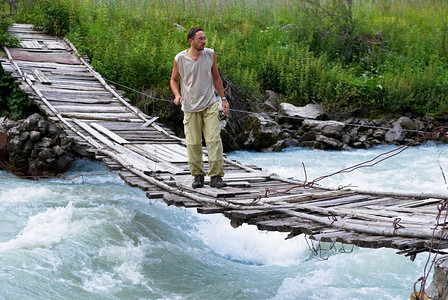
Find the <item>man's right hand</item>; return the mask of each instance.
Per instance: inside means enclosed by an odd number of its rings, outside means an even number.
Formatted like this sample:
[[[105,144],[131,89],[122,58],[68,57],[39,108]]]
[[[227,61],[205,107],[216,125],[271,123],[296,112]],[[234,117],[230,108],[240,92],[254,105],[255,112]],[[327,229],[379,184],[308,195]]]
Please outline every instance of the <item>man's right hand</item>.
[[[180,105],[182,101],[182,96],[178,95],[180,96],[176,96],[174,100],[174,102],[176,105]]]

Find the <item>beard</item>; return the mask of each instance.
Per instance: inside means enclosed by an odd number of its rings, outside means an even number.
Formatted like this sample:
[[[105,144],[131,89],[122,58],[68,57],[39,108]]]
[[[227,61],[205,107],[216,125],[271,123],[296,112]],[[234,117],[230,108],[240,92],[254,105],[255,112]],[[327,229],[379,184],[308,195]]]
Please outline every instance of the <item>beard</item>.
[[[195,44],[193,45],[195,49],[195,50],[199,51],[203,51],[205,46],[206,45],[199,45]]]

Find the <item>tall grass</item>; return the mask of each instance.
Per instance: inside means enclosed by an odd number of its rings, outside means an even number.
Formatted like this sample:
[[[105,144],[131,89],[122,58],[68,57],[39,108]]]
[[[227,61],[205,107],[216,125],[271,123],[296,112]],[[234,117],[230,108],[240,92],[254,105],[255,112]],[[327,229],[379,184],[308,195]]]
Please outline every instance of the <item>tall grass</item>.
[[[49,4],[66,8],[70,20],[67,35],[81,51],[89,55],[95,68],[107,78],[140,90],[149,90],[162,97],[171,97],[169,82],[174,55],[188,47],[185,30],[180,32],[178,24],[187,29],[194,26],[203,26],[208,38],[208,46],[216,50],[220,72],[238,85],[243,96],[260,101],[266,88],[285,94],[285,100],[295,104],[305,104],[312,101],[323,104],[329,109],[348,111],[367,106],[373,115],[386,111],[402,113],[408,111],[420,114],[448,113],[448,5],[446,1],[415,0],[411,1],[385,0],[179,0],[43,0],[35,2],[34,7],[26,7],[28,0],[23,2],[15,21],[42,23],[42,16],[48,19]]]

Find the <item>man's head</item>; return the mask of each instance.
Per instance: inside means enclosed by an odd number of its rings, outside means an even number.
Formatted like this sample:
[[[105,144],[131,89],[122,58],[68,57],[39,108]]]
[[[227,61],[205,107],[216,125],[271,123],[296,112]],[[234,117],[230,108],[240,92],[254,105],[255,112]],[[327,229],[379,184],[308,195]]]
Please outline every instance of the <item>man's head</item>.
[[[206,41],[207,40],[204,33],[203,29],[199,27],[195,27],[191,28],[187,35],[188,40],[191,46],[194,47],[197,51],[201,51],[204,49]]]

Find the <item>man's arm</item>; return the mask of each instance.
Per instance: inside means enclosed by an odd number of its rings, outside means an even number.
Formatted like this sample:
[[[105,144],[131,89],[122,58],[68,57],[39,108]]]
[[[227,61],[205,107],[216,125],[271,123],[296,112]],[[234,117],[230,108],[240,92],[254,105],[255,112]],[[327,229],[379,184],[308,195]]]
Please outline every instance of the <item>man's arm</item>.
[[[217,58],[215,53],[214,55],[214,59],[212,67],[212,74],[214,86],[216,89],[218,93],[221,98],[225,97],[223,85],[217,66]],[[229,106],[227,101],[226,99],[222,99],[222,101],[223,113],[225,117],[227,115],[229,110]]]
[[[178,63],[174,60],[173,68],[171,77],[170,82],[170,86],[175,96],[174,102],[176,105],[180,105],[182,101],[182,98],[179,89],[178,78],[179,80],[179,72],[177,64]]]

